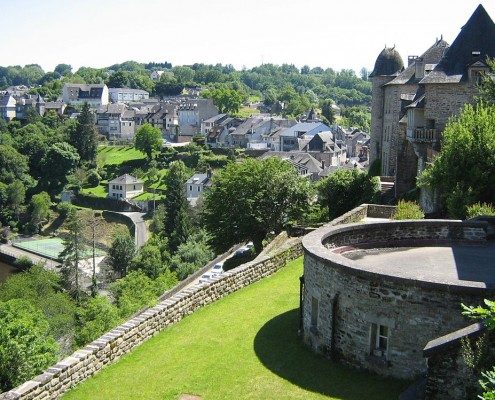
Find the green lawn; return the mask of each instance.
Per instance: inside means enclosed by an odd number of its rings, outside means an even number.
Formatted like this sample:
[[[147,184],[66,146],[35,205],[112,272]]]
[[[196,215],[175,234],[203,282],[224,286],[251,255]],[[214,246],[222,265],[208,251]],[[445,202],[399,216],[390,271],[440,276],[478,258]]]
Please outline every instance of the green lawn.
[[[100,146],[98,149],[98,165],[119,165],[126,161],[135,160],[142,160],[146,158],[145,154],[137,150],[131,146]]]
[[[96,376],[82,383],[66,395],[63,399],[178,399],[181,394],[194,394],[206,399],[308,399],[376,400],[396,399],[404,387],[404,383],[349,369],[314,354],[302,345],[297,333],[298,325],[299,278],[302,273],[302,260],[298,259],[274,275],[224,298],[196,312],[148,341],[113,365],[106,368]]]
[[[133,198],[131,199],[133,200],[138,201],[142,201],[157,200],[155,201],[161,200],[165,198],[166,197],[158,193],[154,194],[151,192],[145,192]]]
[[[82,194],[91,195],[102,198],[106,198],[108,194],[108,183],[105,182],[95,187],[87,188],[82,188],[80,191]]]

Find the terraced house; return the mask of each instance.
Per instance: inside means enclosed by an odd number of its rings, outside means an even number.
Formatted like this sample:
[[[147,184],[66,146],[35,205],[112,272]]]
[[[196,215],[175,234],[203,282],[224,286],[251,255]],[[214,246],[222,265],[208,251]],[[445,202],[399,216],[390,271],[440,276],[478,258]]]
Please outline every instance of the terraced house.
[[[408,56],[408,65],[404,66],[401,56],[395,48],[385,48],[376,59],[374,69],[370,75],[372,82],[372,122],[370,162],[381,158],[381,175],[394,176],[396,196],[400,196],[414,188],[416,177],[440,150],[440,138],[449,118],[459,113],[465,104],[474,102],[479,90],[478,86],[481,76],[489,70],[485,59],[495,57],[495,25],[483,6],[479,5],[450,46],[443,38],[435,40],[432,46],[419,56]],[[431,212],[435,210],[434,196],[422,191],[422,204],[426,210]]]

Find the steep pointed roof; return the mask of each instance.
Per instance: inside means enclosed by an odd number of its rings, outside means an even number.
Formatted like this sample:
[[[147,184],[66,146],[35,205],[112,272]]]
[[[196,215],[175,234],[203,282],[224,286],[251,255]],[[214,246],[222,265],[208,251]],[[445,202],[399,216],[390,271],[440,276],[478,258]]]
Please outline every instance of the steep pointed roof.
[[[495,57],[495,24],[481,4],[476,9],[467,22],[461,29],[461,31],[435,69],[426,77],[420,83],[433,83],[458,82],[466,77],[467,66],[473,62],[475,57],[483,62],[487,57]],[[476,56],[472,52],[480,52]]]

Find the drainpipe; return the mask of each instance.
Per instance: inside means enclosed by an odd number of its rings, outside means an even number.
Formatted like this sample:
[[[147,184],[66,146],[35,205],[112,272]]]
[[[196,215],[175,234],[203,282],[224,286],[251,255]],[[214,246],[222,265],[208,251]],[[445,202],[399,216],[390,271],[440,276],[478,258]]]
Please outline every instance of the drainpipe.
[[[303,298],[305,280],[303,274],[299,279],[300,283],[299,298],[299,334],[301,335],[303,331],[303,304],[304,296]]]

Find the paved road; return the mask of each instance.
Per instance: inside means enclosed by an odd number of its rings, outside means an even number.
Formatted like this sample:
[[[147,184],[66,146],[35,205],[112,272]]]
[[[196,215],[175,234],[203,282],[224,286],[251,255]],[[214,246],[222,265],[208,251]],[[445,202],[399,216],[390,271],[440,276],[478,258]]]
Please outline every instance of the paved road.
[[[134,223],[135,227],[135,243],[137,248],[141,247],[145,244],[148,239],[148,230],[145,222],[143,218],[146,213],[134,212],[120,212],[120,214],[128,216]]]

